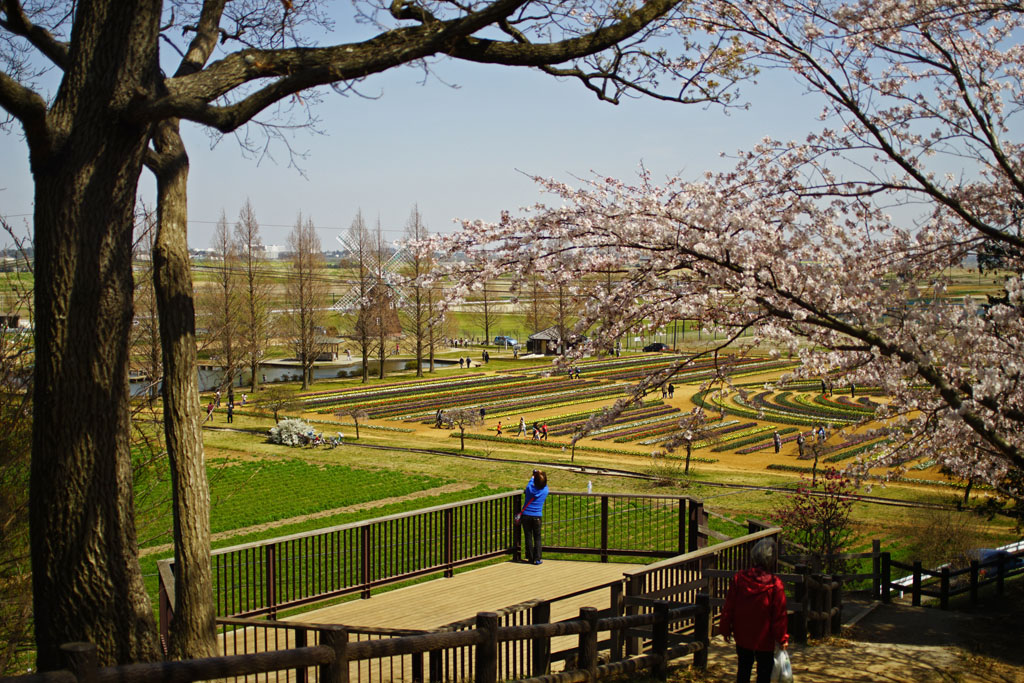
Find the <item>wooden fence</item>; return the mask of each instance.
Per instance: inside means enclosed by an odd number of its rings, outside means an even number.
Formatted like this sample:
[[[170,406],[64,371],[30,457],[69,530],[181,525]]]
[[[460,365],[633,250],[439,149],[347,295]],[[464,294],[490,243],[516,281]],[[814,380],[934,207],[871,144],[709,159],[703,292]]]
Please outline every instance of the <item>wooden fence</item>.
[[[880,540],[872,540],[872,548],[870,552],[837,554],[821,557],[804,554],[780,555],[780,562],[793,568],[794,572],[812,577],[822,585],[806,596],[796,588],[798,581],[793,582],[794,589],[793,596],[800,600],[825,605],[825,584],[836,583],[847,584],[870,581],[872,599],[890,602],[894,592],[901,596],[910,592],[912,606],[921,606],[922,596],[938,599],[940,609],[948,609],[950,597],[967,594],[971,605],[977,604],[980,589],[986,586],[995,585],[998,596],[1004,593],[1004,581],[1008,577],[1024,573],[1024,547],[1017,544],[987,560],[972,560],[967,567],[956,569],[946,566],[935,569],[925,569],[920,561],[905,563],[893,560],[889,551],[882,551]],[[868,571],[821,574],[822,570],[834,562],[849,563],[871,559]],[[768,527],[761,520],[749,520],[748,527],[751,533]],[[817,612],[815,607],[802,610],[812,618],[821,621],[826,616]],[[899,579],[893,579],[893,569],[910,573]],[[819,627],[811,626],[811,635],[816,637]],[[807,550],[788,542],[786,547]],[[792,575],[780,574],[786,582]],[[842,591],[836,591],[837,598]]]
[[[260,683],[329,683],[401,681],[490,681],[535,678],[550,681],[584,681],[645,670],[663,678],[669,660],[693,654],[695,667],[706,667],[708,645],[732,572],[749,566],[750,549],[763,538],[779,539],[780,529],[771,528],[628,571],[622,579],[553,600],[528,602],[496,612],[487,612],[428,633],[382,629],[347,629],[343,627],[231,618],[220,618],[221,626],[235,629],[222,635],[225,656],[207,660],[99,669],[85,661],[70,664],[78,679],[66,673],[17,678],[17,683],[59,683],[75,680],[97,683],[187,682],[212,678],[233,678]],[[582,593],[592,593],[597,604],[607,595],[607,608],[583,607],[577,618],[550,623],[552,603],[576,597]],[[797,595],[835,595],[841,583],[802,573],[782,576]],[[818,620],[811,612],[827,614],[828,626],[837,625],[842,606],[839,600],[824,603],[790,598],[795,615],[806,623]]]
[[[510,522],[522,505],[522,492],[497,495],[212,551],[215,610],[219,617],[276,615],[278,611],[353,593],[368,597],[375,588],[430,574],[452,575],[457,567],[505,555],[519,559],[522,532]],[[620,495],[551,492],[545,506],[545,552],[597,556],[604,562],[615,556],[669,557],[707,545],[706,516],[700,500],[678,496]],[[165,637],[173,614],[174,592],[173,560],[159,562],[161,632]]]
[[[882,600],[890,602],[892,591],[911,594],[912,605],[919,606],[923,596],[937,598],[941,609],[948,609],[950,597],[967,594],[972,605],[978,602],[980,588],[989,585],[995,585],[998,596],[1004,594],[1004,582],[1007,577],[1024,573],[1024,549],[1002,555],[984,561],[972,560],[968,567],[956,570],[947,566],[932,570],[924,569],[920,561],[907,564],[892,560],[889,552],[880,553],[880,571],[879,582]],[[912,572],[909,576],[897,581],[892,580],[892,568]]]
[[[349,683],[353,663],[371,660],[379,661],[410,656],[422,665],[411,670],[412,680],[473,680],[477,683],[492,683],[506,679],[500,668],[502,650],[519,643],[533,644],[529,675],[552,681],[587,681],[647,670],[664,681],[670,660],[693,654],[696,666],[705,667],[711,630],[710,611],[706,595],[697,604],[672,607],[666,602],[658,602],[650,613],[601,618],[595,608],[581,608],[579,618],[555,623],[501,626],[499,614],[488,612],[477,613],[474,629],[422,634],[352,642],[344,626],[321,626],[318,630],[319,644],[269,652],[174,662],[98,667],[95,646],[88,643],[71,643],[61,647],[68,659],[68,670],[4,679],[3,683],[185,683],[203,680],[254,677],[267,679],[274,672],[289,672],[293,680],[306,681],[312,672],[319,683]],[[647,627],[651,634],[651,645],[644,654],[613,661],[599,659],[600,633]],[[470,674],[436,679],[433,669],[437,651],[472,649]],[[576,636],[572,671],[550,676],[550,643],[553,638]],[[693,636],[685,639],[671,637],[673,625],[683,621],[694,623]],[[421,664],[428,654],[429,669]],[[379,680],[403,680],[383,677]]]

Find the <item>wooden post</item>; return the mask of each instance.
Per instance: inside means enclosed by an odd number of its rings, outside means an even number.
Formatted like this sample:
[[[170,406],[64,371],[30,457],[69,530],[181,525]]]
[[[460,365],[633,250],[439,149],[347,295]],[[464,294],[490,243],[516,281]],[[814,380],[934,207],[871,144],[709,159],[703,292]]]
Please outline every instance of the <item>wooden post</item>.
[[[532,657],[532,667],[531,676],[538,677],[546,675],[550,667],[551,641],[549,637],[543,636],[538,636],[531,641]],[[532,625],[550,623],[550,601],[544,601],[532,607]]]
[[[690,512],[687,551],[693,551],[707,546],[707,536],[699,529],[702,524],[706,525],[707,517],[702,502],[691,500],[689,506]]]
[[[626,589],[626,596],[641,596],[643,588],[643,577],[639,575],[633,575],[627,580]],[[626,639],[626,656],[629,657],[640,654],[640,638],[627,636]],[[626,604],[626,615],[638,614],[637,606]]]
[[[842,621],[842,582],[839,575],[832,575],[831,600],[832,607],[835,609],[835,614],[831,618],[831,626],[830,630],[832,635],[841,635]]]
[[[794,571],[800,578],[794,587],[794,606],[793,623],[789,623],[789,631],[796,642],[806,643],[808,638],[808,613],[810,608],[809,595],[809,567],[805,565],[796,565]]]
[[[497,639],[499,623],[499,615],[494,612],[478,612],[476,619],[476,629],[483,634],[482,640],[476,647],[476,662],[475,683],[496,683],[498,676],[498,643]]]
[[[512,560],[518,563],[521,559],[522,527],[520,525],[513,524],[513,537]],[[513,521],[522,511],[522,494],[512,498],[513,511]]]
[[[609,559],[608,550],[609,518],[609,499],[607,495],[601,495],[601,552],[600,556],[603,563],[607,563]]]
[[[891,586],[891,556],[890,552],[884,552],[881,556],[881,595],[883,603],[891,603],[891,598],[890,588]]]
[[[366,524],[361,529],[361,577],[364,588],[361,592],[361,597],[368,600],[371,596],[371,592],[369,585],[372,579],[371,572],[371,559],[370,555],[371,547],[371,540],[370,525]]]
[[[98,679],[98,656],[96,644],[88,642],[71,642],[59,646],[68,666],[79,683],[96,683]]]
[[[587,623],[587,629],[579,634],[577,664],[577,669],[582,672],[586,672],[589,680],[597,680],[597,671],[598,613],[597,609],[593,607],[581,607],[579,614],[579,618]]]
[[[294,645],[295,648],[301,648],[306,647],[308,642],[307,629],[303,627],[297,629],[295,632]],[[308,667],[304,666],[296,667],[295,673],[296,675],[296,681],[299,683],[308,683]]]
[[[712,626],[712,613],[710,603],[710,595],[706,593],[699,593],[696,597],[696,604],[700,610],[694,624],[694,640],[702,644],[702,649],[694,653],[693,668],[706,671],[708,659]]]
[[[693,507],[694,503],[692,499],[686,498],[679,501],[678,506],[677,554],[683,554],[690,550],[693,543],[692,536],[692,526]]]
[[[611,585],[610,590],[610,612],[612,617],[619,617],[623,616],[623,584],[620,580]],[[610,650],[610,661],[620,661],[623,657],[623,630],[618,628],[613,628],[610,632],[609,636]]]
[[[347,657],[348,633],[344,626],[329,625],[319,628],[319,641],[321,646],[332,647],[335,653],[335,658],[333,662],[319,667],[319,683],[349,683],[349,663]]]
[[[170,624],[173,617],[173,586],[169,586],[165,585],[165,575],[169,573],[173,582],[173,575],[169,571],[165,571],[160,565],[167,560],[158,562],[159,598],[159,627],[162,649],[166,657],[170,635]]]
[[[417,653],[412,655],[412,679],[413,683],[425,683],[426,681],[424,669],[424,659],[427,653]]]
[[[970,564],[970,601],[972,605],[976,604],[978,600],[979,566],[979,560],[972,560]]]
[[[922,564],[920,560],[916,560],[913,564],[912,593],[912,606],[921,606],[922,568]]]
[[[825,582],[828,578],[824,575],[818,574],[811,577],[810,586],[812,597],[811,601],[813,616],[811,623],[811,637],[819,639],[826,635],[828,631],[828,622],[831,605],[831,593],[826,589]]]
[[[448,508],[444,510],[445,530],[445,565],[444,576],[447,578],[454,576],[454,549],[455,545],[454,538],[454,508]]]
[[[440,650],[433,650],[429,652],[429,681],[440,681],[444,679],[443,660],[443,652]]]
[[[669,625],[668,620],[669,604],[665,601],[659,600],[654,604],[654,613],[656,617],[653,628],[651,652],[658,658],[652,673],[657,680],[667,681],[668,661],[667,654]]]
[[[940,608],[946,611],[949,607],[950,575],[950,568],[946,566],[941,569],[940,584]]]
[[[872,541],[872,596],[875,601],[881,599],[881,569],[880,542],[879,538]]]
[[[277,595],[276,594],[276,570],[277,544],[270,544],[265,547],[265,569],[264,574],[265,586],[266,606],[270,608],[269,614],[273,617],[276,616]]]

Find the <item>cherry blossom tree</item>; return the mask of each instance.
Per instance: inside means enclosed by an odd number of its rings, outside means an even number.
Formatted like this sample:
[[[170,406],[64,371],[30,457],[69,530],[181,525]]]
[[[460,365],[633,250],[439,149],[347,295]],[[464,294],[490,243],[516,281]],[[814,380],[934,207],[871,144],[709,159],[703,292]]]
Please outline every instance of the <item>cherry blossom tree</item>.
[[[499,223],[466,222],[458,234],[424,243],[424,249],[469,254],[469,260],[450,265],[448,276],[461,278],[453,293],[462,296],[474,282],[507,275],[524,284],[537,274],[568,289],[579,305],[576,332],[587,332],[591,345],[608,349],[633,326],[655,328],[678,319],[698,319],[736,339],[744,331],[743,348],[793,353],[803,362],[793,377],[835,376],[882,388],[890,401],[873,417],[896,438],[870,464],[896,466],[925,454],[961,477],[986,482],[1011,495],[1022,496],[1017,473],[1024,468],[1024,291],[1019,274],[1006,279],[1006,299],[983,310],[974,299],[948,295],[949,271],[982,245],[1000,245],[1009,269],[1020,273],[1024,252],[1016,206],[1024,199],[1024,150],[1020,141],[1024,52],[1018,40],[1023,14],[1011,3],[826,2],[697,3],[691,19],[697,27],[736,39],[762,68],[786,68],[822,103],[821,127],[794,143],[769,139],[739,154],[733,168],[694,179],[673,178],[658,184],[643,170],[635,182],[597,177],[576,187],[551,180],[536,179],[557,201],[523,216],[503,215]],[[611,271],[622,285],[599,296],[585,284],[590,277]]]

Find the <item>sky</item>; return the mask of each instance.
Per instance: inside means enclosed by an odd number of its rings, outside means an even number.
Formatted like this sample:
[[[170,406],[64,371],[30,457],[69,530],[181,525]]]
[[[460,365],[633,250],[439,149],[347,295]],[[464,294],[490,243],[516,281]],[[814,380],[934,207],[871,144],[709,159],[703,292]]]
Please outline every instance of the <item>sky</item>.
[[[299,129],[289,140],[293,149],[305,155],[299,162],[302,173],[290,167],[284,146],[271,147],[273,159],[248,159],[231,135],[214,142],[201,127],[185,122],[183,131],[191,162],[189,189],[189,245],[196,248],[210,247],[213,227],[223,212],[232,226],[247,197],[253,203],[265,244],[283,244],[300,212],[317,226],[324,250],[333,249],[360,209],[371,227],[379,219],[388,240],[399,239],[414,203],[430,232],[451,232],[457,219],[497,220],[501,212],[548,201],[529,176],[549,177],[568,182],[597,175],[634,179],[642,163],[657,181],[676,174],[692,179],[731,164],[719,155],[750,147],[764,136],[803,139],[822,103],[806,95],[786,74],[770,74],[743,88],[752,107],[724,114],[720,108],[633,99],[616,106],[599,100],[579,83],[524,69],[441,61],[425,84],[421,68],[401,68],[370,78],[359,86],[364,97],[327,93],[314,110],[323,134]],[[0,213],[14,226],[28,231],[34,200],[26,146],[17,128],[0,137]],[[152,178],[144,171],[139,196],[152,207],[154,195]]]

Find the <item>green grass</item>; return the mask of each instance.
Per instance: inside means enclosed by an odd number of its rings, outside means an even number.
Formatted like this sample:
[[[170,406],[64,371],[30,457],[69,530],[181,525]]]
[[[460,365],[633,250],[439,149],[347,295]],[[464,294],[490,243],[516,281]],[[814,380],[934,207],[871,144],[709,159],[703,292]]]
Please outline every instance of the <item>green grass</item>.
[[[296,459],[224,462],[214,461],[207,468],[210,486],[211,506],[210,522],[212,534],[396,496],[401,496],[442,485],[452,480],[422,475],[406,474],[393,470],[356,469],[343,465],[311,463]],[[155,484],[165,490],[148,494],[159,502],[140,512],[139,538],[150,545],[169,541],[166,535],[159,532],[170,527],[171,511],[169,482],[165,479]]]
[[[407,512],[423,508],[491,495],[500,492],[483,484],[466,490],[362,509],[295,523],[258,531],[231,536],[211,543],[212,550],[285,536]],[[158,584],[157,561],[173,557],[173,552],[169,550],[161,553],[152,553],[141,558],[141,565],[146,587],[156,613],[158,609]]]

